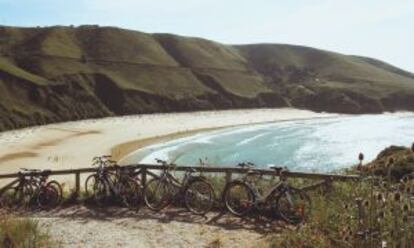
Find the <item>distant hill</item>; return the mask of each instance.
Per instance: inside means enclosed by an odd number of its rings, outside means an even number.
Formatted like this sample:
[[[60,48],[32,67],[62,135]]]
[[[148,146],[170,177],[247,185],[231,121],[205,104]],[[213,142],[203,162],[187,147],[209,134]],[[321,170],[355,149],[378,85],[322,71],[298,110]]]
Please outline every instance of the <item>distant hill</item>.
[[[314,110],[345,113],[373,113],[400,110],[414,110],[414,74],[374,59],[340,54],[306,47],[287,45],[263,44],[231,46],[203,39],[166,34],[151,34],[110,27],[87,26],[73,27],[19,28],[2,26],[0,32],[0,130],[4,130],[46,123],[117,115],[162,112],[264,107],[282,107],[289,106]]]

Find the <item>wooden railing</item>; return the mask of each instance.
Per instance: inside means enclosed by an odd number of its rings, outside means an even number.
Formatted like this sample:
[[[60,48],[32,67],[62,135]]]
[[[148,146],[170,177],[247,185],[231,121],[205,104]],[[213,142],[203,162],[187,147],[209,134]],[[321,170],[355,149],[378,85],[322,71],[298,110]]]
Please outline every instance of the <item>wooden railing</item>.
[[[246,168],[228,167],[212,166],[176,166],[173,171],[185,171],[192,169],[197,172],[208,173],[219,173],[225,174],[225,179],[227,183],[232,179],[232,175],[245,173],[249,170]],[[283,171],[283,176],[291,178],[321,179],[325,181],[335,181],[358,180],[361,178],[357,175],[338,175],[334,174],[312,173],[301,172]],[[81,183],[80,174],[89,173],[93,173],[97,171],[97,168],[91,167],[89,168],[70,169],[62,170],[50,170],[49,176],[68,175],[73,174],[75,178],[75,186],[74,193],[78,195],[81,189],[80,188]],[[163,165],[155,164],[137,164],[135,165],[126,165],[130,168],[135,170],[137,175],[140,175],[142,184],[145,185],[147,180],[147,175],[154,177],[158,175],[152,171],[155,170],[161,170],[165,168]],[[253,169],[263,175],[280,176],[275,170],[256,168]],[[17,178],[21,173],[11,173],[9,174],[0,174],[0,179],[4,179]],[[24,175],[37,175],[42,173],[40,172],[32,172],[28,173],[24,173]],[[115,167],[108,167],[107,170],[115,170]]]

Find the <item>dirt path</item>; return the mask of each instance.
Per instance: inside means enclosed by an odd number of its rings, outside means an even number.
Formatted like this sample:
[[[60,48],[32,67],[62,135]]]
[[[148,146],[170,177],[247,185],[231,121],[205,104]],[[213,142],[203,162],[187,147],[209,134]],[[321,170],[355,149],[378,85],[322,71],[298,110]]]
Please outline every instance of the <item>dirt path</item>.
[[[155,213],[145,209],[135,212],[115,208],[107,210],[88,208],[84,206],[74,206],[45,213],[37,213],[31,216],[38,220],[40,226],[49,232],[52,237],[60,242],[63,247],[170,247],[252,247],[263,239],[267,234],[280,231],[284,224],[277,222],[269,222],[258,218],[242,219],[219,213],[212,213],[205,217],[195,216],[182,209],[168,209],[163,212]]]

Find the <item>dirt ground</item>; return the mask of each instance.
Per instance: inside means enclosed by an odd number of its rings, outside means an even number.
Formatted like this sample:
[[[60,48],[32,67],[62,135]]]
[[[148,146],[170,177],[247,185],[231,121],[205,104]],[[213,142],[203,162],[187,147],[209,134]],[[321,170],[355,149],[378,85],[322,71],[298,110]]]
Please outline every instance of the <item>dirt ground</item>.
[[[213,212],[205,216],[194,215],[182,208],[170,208],[158,213],[145,208],[135,211],[117,208],[91,208],[83,205],[62,208],[47,212],[31,213],[27,215],[37,220],[41,228],[46,231],[63,247],[167,247],[171,248],[176,247],[254,247],[270,234],[279,232],[284,228],[284,224],[279,221],[270,221],[263,217],[251,217],[242,219],[220,212]]]

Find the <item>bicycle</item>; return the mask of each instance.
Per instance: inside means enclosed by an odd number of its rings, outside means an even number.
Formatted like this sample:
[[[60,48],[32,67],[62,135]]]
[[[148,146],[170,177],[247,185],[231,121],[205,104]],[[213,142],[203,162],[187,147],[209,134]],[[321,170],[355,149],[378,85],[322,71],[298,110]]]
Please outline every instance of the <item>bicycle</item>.
[[[253,176],[263,176],[260,172],[253,170],[254,164],[247,162],[236,165],[242,168],[248,170],[243,178],[234,180],[226,184],[222,197],[227,210],[234,215],[241,217],[245,216],[254,209],[258,209],[261,210],[269,206],[271,211],[285,221],[292,224],[298,224],[304,221],[311,208],[311,201],[308,195],[300,189],[290,186],[285,176],[283,175],[286,170],[281,167],[277,167],[273,166],[269,168],[275,171],[276,175],[280,176],[280,181],[269,190],[266,194],[262,194],[252,179]]]
[[[102,156],[98,156],[93,158],[92,161],[92,166],[98,166],[97,173],[95,173],[90,175],[86,178],[84,188],[85,186],[85,192],[86,196],[92,196],[93,194],[93,188],[97,180],[98,176],[99,173],[103,173],[103,171],[106,167],[110,167],[117,163],[116,162],[109,159],[112,157],[109,155],[104,155]],[[110,176],[110,177],[113,182],[115,182],[115,174],[111,172],[107,171],[105,172],[111,175]]]
[[[206,178],[200,175],[196,176],[192,174],[196,171],[193,169],[187,169],[181,182],[177,178],[172,175],[171,171],[176,168],[176,164],[169,164],[165,161],[158,159],[155,161],[163,166],[160,177],[151,179],[146,185],[144,189],[144,200],[147,207],[155,211],[159,211],[167,207],[176,199],[180,199],[188,210],[193,213],[199,215],[205,215],[213,207],[215,199],[214,191],[211,185]]]
[[[94,180],[93,189],[93,196],[95,203],[99,206],[107,205],[112,199],[119,201],[126,207],[134,209],[138,208],[142,204],[140,204],[142,197],[142,188],[138,182],[130,175],[130,168],[118,166],[115,161],[108,160],[103,160],[101,156],[96,159],[99,162],[99,166],[97,172],[91,176]],[[107,165],[112,165],[115,169],[115,173],[108,172]],[[103,158],[107,158],[110,156],[106,156]]]
[[[30,175],[30,180],[28,181],[32,186],[33,190],[33,194],[31,198],[33,203],[30,205],[35,205],[41,209],[46,210],[51,209],[59,205],[61,201],[62,197],[62,189],[60,185],[57,181],[47,181],[50,174],[50,170],[46,170],[42,171],[43,170],[29,169],[22,169],[29,173],[38,173]]]
[[[1,190],[1,203],[2,207],[11,209],[16,208],[27,208],[34,205],[44,210],[50,209],[59,205],[62,195],[62,189],[60,185],[57,181],[47,181],[51,171],[45,171],[33,169],[26,169],[22,168],[18,174],[18,178],[7,185]]]

